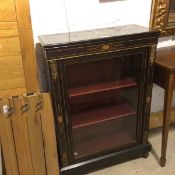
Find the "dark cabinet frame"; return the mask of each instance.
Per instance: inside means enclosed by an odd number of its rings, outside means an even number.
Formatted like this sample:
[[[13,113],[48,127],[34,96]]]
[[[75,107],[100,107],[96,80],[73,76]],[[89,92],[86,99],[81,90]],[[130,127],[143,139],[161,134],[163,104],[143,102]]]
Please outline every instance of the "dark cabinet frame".
[[[73,175],[74,174],[78,175],[115,164],[121,162],[132,159],[137,157],[146,156],[152,147],[148,141],[149,121],[153,79],[154,62],[158,37],[158,32],[150,31],[134,34],[101,38],[91,40],[79,41],[76,42],[48,44],[44,43],[44,39],[40,37],[42,44],[43,52],[47,61],[51,79],[52,89],[53,104],[55,115],[55,123],[57,135],[60,169],[61,174]],[[72,64],[82,62],[100,60],[104,59],[117,58],[128,55],[132,55],[134,54],[138,54],[142,56],[141,81],[139,89],[139,99],[137,115],[137,143],[120,149],[101,153],[83,158],[79,160],[75,160],[73,156],[73,147],[71,120],[69,116],[69,106],[67,84],[65,73],[65,68],[68,64]]]

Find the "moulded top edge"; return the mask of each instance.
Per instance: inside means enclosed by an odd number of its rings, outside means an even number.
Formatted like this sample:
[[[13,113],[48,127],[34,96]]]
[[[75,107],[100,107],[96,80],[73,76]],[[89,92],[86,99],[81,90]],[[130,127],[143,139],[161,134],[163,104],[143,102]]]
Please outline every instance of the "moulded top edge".
[[[153,32],[150,29],[142,26],[136,25],[126,25],[124,26],[120,26],[105,28],[89,30],[79,31],[67,33],[61,33],[57,34],[45,35],[39,36],[39,39],[43,45],[47,45],[64,44],[74,42],[89,40],[97,39],[101,38],[105,38],[117,36],[130,35],[135,34]]]

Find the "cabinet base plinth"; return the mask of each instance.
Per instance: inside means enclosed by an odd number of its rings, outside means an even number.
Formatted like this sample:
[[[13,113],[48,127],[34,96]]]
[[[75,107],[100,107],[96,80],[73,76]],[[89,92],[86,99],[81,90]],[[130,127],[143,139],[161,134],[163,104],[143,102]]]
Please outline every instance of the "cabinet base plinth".
[[[135,146],[131,148],[109,154],[85,161],[65,167],[60,170],[61,175],[82,175],[86,173],[88,173],[104,168],[117,164],[130,160],[141,157],[143,157],[143,155],[149,155],[147,154],[151,149],[151,145],[152,144],[148,143],[147,144]]]

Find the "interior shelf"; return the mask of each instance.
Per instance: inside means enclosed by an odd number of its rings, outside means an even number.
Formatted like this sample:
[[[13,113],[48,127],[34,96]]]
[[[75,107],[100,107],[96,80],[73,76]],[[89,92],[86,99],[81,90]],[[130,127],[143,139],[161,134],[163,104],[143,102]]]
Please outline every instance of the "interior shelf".
[[[84,141],[84,142],[76,142],[74,144],[74,148],[76,156],[76,158],[80,158],[85,156],[93,154],[107,150],[112,150],[110,149],[118,148],[122,146],[126,146],[130,144],[134,144],[136,141],[132,138],[131,137],[126,131],[122,131],[118,133],[114,133],[104,137],[100,136],[99,136],[98,140],[96,137],[93,139]],[[91,149],[86,149],[89,148]]]
[[[74,97],[86,95],[95,93],[108,91],[113,90],[115,90],[123,88],[135,86],[137,85],[136,81],[132,78],[130,78],[120,81],[114,81],[102,83],[95,84],[87,86],[80,87],[76,88],[71,88],[69,91],[69,98]]]
[[[90,110],[78,113],[72,115],[72,128],[74,129],[90,125],[111,120],[122,117],[136,114],[136,113],[132,107],[128,103],[124,103],[122,104],[118,104],[106,107],[93,109],[94,110]]]

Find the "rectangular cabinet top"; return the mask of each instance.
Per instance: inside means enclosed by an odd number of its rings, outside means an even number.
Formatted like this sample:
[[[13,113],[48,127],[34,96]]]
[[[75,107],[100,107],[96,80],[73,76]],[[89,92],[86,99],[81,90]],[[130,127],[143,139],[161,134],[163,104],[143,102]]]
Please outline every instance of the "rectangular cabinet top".
[[[148,28],[142,26],[136,25],[126,25],[124,26],[118,26],[114,27],[97,29],[81,31],[72,32],[68,33],[64,33],[48,35],[39,36],[39,39],[43,46],[44,44],[45,46],[54,45],[67,44],[71,43],[81,41],[93,40],[101,38],[108,38],[116,36],[130,35],[137,34],[153,32],[155,32],[156,31],[152,31]]]

